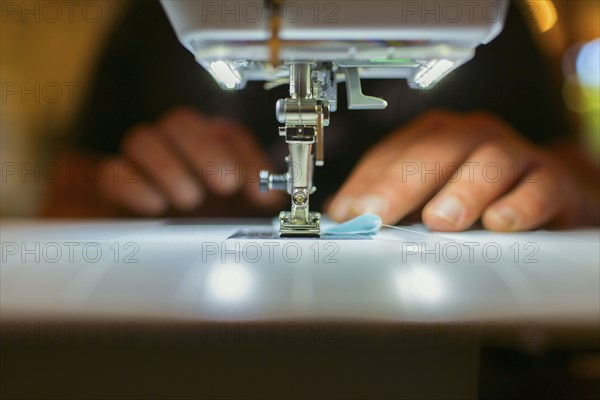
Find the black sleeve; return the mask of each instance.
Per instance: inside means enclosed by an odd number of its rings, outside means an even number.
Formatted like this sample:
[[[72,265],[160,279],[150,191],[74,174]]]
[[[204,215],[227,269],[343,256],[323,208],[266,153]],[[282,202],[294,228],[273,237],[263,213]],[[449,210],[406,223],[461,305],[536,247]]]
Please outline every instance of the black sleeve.
[[[79,146],[109,153],[117,152],[121,138],[130,127],[138,123],[154,121],[163,113],[170,108],[182,105],[194,106],[200,109],[209,108],[206,101],[217,88],[204,70],[196,62],[192,54],[180,44],[159,2],[146,0],[133,2],[129,10],[110,37],[97,68],[93,82],[75,126],[76,141]]]
[[[547,61],[536,44],[526,20],[525,7],[517,0],[512,0],[510,5],[505,28],[495,40],[478,48],[473,59],[455,71],[440,84],[438,100],[433,105],[465,111],[486,110],[498,115],[511,124],[522,134],[537,143],[543,143],[556,137],[568,134],[570,129],[566,110],[560,95],[560,91],[550,78]]]

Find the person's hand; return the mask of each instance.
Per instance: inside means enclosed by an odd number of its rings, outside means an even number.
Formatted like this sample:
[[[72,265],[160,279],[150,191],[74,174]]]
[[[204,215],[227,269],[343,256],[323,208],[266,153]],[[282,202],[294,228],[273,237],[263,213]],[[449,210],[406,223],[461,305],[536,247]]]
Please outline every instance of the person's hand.
[[[492,115],[482,112],[462,114],[434,110],[422,116],[377,145],[365,155],[330,204],[329,213],[334,220],[344,220],[365,212],[373,212],[380,215],[384,223],[393,224],[424,205],[422,220],[432,230],[457,231],[466,229],[480,219],[487,230],[512,231],[533,229],[554,220],[560,220],[575,223],[582,203],[580,191],[564,167],[548,153],[521,138],[511,127]]]
[[[121,144],[122,156],[103,160],[101,166],[100,196],[137,214],[146,215],[159,215],[171,210],[178,212],[187,212],[195,210],[209,202],[210,198],[223,205],[222,198],[243,197],[246,207],[267,208],[278,206],[282,197],[275,193],[260,193],[258,187],[258,170],[265,167],[265,156],[251,134],[242,127],[232,122],[203,116],[191,109],[175,109],[166,114],[154,125],[143,124],[133,127],[125,136]]]

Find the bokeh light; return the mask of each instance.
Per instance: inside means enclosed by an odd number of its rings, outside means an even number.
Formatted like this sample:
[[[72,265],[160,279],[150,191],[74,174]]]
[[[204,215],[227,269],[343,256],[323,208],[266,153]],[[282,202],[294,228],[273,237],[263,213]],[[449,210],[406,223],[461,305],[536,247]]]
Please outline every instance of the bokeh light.
[[[596,89],[600,88],[600,38],[583,45],[577,57],[576,63],[577,75],[583,86],[591,87]]]
[[[535,21],[540,32],[547,32],[555,26],[558,19],[558,14],[556,8],[554,4],[551,0],[528,0],[527,5],[529,9],[530,14]]]

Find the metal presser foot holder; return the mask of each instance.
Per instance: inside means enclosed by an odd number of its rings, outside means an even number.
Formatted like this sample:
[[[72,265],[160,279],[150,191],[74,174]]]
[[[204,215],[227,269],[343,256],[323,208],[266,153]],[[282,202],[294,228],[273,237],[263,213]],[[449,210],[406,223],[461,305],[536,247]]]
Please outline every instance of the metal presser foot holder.
[[[260,187],[262,191],[273,190],[285,190],[291,197],[291,210],[279,213],[280,227],[279,235],[283,237],[319,237],[321,233],[320,224],[321,215],[317,212],[311,212],[309,208],[309,197],[316,189],[312,183],[314,165],[320,166],[324,164],[323,133],[323,128],[329,124],[329,102],[321,96],[324,86],[331,84],[331,76],[318,71],[313,63],[294,63],[289,65],[290,73],[290,98],[280,99],[276,105],[276,115],[279,122],[284,124],[280,129],[280,136],[284,137],[288,145],[289,155],[286,159],[288,167],[287,173],[278,175],[272,174],[268,171],[260,171]],[[313,155],[313,145],[316,145],[316,154]]]
[[[316,189],[312,183],[314,166],[324,166],[324,127],[329,126],[331,112],[337,111],[337,91],[336,74],[332,69],[332,63],[293,62],[287,65],[289,69],[289,98],[279,100],[276,105],[277,120],[284,125],[279,128],[280,136],[284,137],[288,145],[289,155],[286,159],[288,168],[286,174],[272,174],[268,171],[260,171],[260,187],[262,191],[275,190],[287,191],[291,198],[291,210],[280,212],[280,237],[294,237],[302,236],[317,237],[321,235],[320,222],[321,214],[309,211],[309,197]],[[349,109],[386,109],[387,101],[377,98],[362,94],[360,77],[357,68],[348,66],[344,70],[347,89]]]

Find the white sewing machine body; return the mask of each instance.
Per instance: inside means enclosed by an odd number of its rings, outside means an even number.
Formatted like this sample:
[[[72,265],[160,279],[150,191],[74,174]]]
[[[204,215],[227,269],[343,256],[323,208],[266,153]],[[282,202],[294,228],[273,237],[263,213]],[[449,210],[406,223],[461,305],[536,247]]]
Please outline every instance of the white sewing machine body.
[[[432,398],[475,399],[481,347],[533,349],[534,354],[553,349],[598,347],[598,320],[600,313],[600,233],[597,229],[572,231],[501,233],[481,231],[434,233],[419,225],[382,230],[377,236],[366,240],[231,238],[237,231],[274,232],[270,221],[227,220],[49,221],[1,221],[2,255],[0,263],[0,320],[2,324],[3,390],[22,393],[27,398],[84,398],[82,382],[103,377],[96,393],[101,398],[113,398],[119,381],[142,390],[149,399],[162,392],[166,398],[298,398],[299,389],[304,398],[428,399]]]
[[[211,62],[226,61],[241,77],[238,87],[242,87],[246,81],[255,80],[271,82],[289,78],[287,63],[298,61],[321,62],[332,62],[334,71],[347,67],[360,67],[360,78],[401,78],[422,87],[418,77],[431,68],[430,64],[445,60],[454,64],[435,79],[433,83],[474,56],[475,48],[494,39],[502,31],[508,6],[508,0],[487,0],[475,3],[470,1],[437,1],[367,0],[332,2],[299,1],[283,1],[278,12],[272,10],[262,1],[241,2],[232,0],[218,2],[175,0],[161,2],[182,44],[195,55],[199,63],[209,71]],[[272,22],[278,18],[279,59],[283,63],[274,69],[270,64],[271,56]],[[341,73],[339,79],[346,79]]]
[[[224,1],[220,2],[163,0],[162,4],[181,42],[224,89],[242,89],[249,80],[265,81],[265,90],[284,84],[290,85],[290,97],[276,102],[276,118],[282,125],[278,134],[284,137],[289,146],[288,171],[282,175],[263,170],[260,175],[261,190],[285,190],[291,197],[291,211],[281,211],[280,218],[282,236],[317,236],[321,235],[320,214],[309,210],[309,197],[316,189],[312,184],[314,166],[324,166],[324,128],[330,124],[330,113],[337,110],[337,82],[345,81],[349,109],[384,109],[388,106],[386,100],[362,94],[361,78],[405,79],[412,87],[426,89],[474,56],[476,47],[489,42],[501,32],[507,12],[508,0],[464,1],[345,1],[337,2],[293,1]]]

